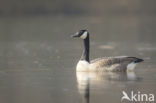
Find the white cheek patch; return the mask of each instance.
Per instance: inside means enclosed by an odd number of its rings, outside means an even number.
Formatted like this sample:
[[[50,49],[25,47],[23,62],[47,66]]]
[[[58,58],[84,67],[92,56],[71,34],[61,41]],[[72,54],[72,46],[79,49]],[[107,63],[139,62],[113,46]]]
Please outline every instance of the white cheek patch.
[[[85,39],[86,39],[87,35],[88,35],[87,32],[84,32],[80,37],[80,38]]]

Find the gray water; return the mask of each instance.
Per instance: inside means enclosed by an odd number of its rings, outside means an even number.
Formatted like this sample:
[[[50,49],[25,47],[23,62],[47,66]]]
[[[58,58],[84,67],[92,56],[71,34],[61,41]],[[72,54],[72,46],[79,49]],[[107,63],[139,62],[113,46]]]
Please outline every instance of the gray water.
[[[90,103],[121,103],[122,91],[126,91],[129,95],[131,91],[151,94],[156,94],[156,34],[156,21],[155,16],[142,16],[144,17],[134,15],[124,16],[105,16],[101,17],[97,16],[65,16],[59,15],[61,16],[53,16],[15,17],[0,18],[0,102],[3,103]],[[122,55],[135,56],[144,59],[145,61],[137,66],[135,72],[125,73],[108,73],[110,72],[102,73],[76,73],[75,68],[78,61],[81,55],[82,49],[82,40],[69,38],[69,37],[80,29],[87,29],[90,31],[91,49],[90,59],[106,56],[118,56]],[[127,103],[128,101],[124,99],[123,103]]]

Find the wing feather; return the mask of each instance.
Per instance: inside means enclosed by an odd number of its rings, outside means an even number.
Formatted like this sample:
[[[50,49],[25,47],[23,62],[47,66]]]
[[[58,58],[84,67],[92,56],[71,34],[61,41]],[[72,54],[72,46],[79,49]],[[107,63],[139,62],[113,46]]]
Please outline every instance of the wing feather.
[[[98,58],[94,60],[91,61],[91,65],[95,67],[96,68],[107,68],[108,70],[108,68],[112,71],[125,71],[127,69],[127,65],[132,62],[134,62],[138,60],[138,58],[134,57],[121,56],[119,57],[106,57]]]

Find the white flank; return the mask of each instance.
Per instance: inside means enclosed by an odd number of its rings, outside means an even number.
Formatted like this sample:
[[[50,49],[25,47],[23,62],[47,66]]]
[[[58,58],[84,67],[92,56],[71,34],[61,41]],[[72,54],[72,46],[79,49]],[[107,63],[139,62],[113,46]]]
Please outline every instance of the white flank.
[[[135,69],[136,63],[133,62],[127,65],[127,71],[133,71]]]

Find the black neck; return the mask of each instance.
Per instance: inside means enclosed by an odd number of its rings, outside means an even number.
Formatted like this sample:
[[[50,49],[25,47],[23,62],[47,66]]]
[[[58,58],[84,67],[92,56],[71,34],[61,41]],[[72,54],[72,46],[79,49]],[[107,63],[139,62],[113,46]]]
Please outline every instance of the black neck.
[[[90,62],[89,57],[89,34],[85,40],[84,38],[84,50],[81,57],[81,60],[85,60],[89,62]]]

